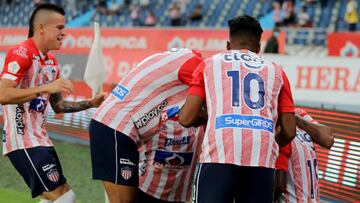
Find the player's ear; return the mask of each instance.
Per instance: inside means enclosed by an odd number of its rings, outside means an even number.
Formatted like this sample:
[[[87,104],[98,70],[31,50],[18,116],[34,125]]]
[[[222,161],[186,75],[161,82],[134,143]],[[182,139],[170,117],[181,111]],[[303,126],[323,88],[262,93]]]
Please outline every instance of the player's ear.
[[[41,34],[42,32],[43,34],[45,27],[45,25],[41,23],[39,24],[38,24],[37,28]]]
[[[231,45],[229,41],[227,41],[227,50],[231,50]]]

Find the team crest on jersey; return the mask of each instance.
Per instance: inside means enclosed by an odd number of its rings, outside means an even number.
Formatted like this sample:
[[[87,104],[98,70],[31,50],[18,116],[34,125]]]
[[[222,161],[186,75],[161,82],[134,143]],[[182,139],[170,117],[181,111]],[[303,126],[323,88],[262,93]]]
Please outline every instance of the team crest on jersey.
[[[130,179],[132,177],[133,173],[133,171],[130,167],[126,166],[126,167],[121,168],[121,176],[126,180]]]
[[[47,177],[50,181],[54,182],[58,182],[58,181],[60,177],[59,173],[57,169],[52,169],[47,173]]]
[[[20,67],[18,63],[16,62],[18,61],[13,61],[9,63],[8,66],[8,72],[13,74],[17,74],[20,69]]]
[[[53,66],[47,66],[44,68],[39,70],[43,71],[43,74],[46,79],[43,81],[50,82],[52,81],[55,80],[57,72],[55,67]]]

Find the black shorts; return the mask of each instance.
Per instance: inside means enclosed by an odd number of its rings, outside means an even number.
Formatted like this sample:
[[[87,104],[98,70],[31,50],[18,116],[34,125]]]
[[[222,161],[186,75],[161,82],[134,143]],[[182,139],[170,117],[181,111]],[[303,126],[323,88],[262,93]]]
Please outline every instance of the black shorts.
[[[274,175],[274,169],[259,167],[247,167],[230,164],[206,163],[198,164],[195,174],[192,202],[195,203],[231,203],[235,202],[258,203],[258,202],[265,203],[273,203],[273,197]]]
[[[138,172],[139,154],[135,142],[127,136],[101,123],[91,119],[89,130],[90,138],[90,144],[92,167],[93,179],[107,181],[116,184],[138,187],[139,178],[138,177]]]
[[[40,146],[36,147],[27,149],[22,149],[11,152],[7,155],[13,165],[23,178],[26,183],[31,190],[32,196],[33,198],[36,197],[44,192],[49,192],[66,183],[66,179],[63,175],[62,168],[55,150],[53,147],[44,147]]]
[[[161,200],[154,197],[146,193],[139,189],[137,195],[137,203],[185,203],[183,202],[174,202]]]

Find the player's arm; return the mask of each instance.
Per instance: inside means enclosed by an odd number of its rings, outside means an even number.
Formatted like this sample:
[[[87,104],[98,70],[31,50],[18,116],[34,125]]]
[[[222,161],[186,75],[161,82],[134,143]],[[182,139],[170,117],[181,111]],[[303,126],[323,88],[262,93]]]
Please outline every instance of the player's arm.
[[[294,110],[294,104],[291,91],[290,84],[284,71],[282,71],[282,75],[284,83],[280,91],[278,101],[279,123],[281,127],[281,132],[277,135],[276,136],[276,141],[280,147],[284,146],[291,142],[294,137],[295,137],[296,133],[296,124]]]
[[[101,104],[104,100],[106,96],[106,93],[101,93],[97,95],[96,95],[94,99],[81,101],[75,102],[65,101],[62,96],[61,92],[59,93],[55,93],[50,95],[50,103],[55,113],[69,113],[76,112],[84,110],[91,108],[100,106]]]
[[[289,144],[279,149],[279,155],[276,161],[275,181],[274,196],[274,200],[276,201],[281,195],[283,193],[286,191],[287,182],[288,162],[289,159],[291,154],[291,146],[290,142]]]
[[[296,115],[296,125],[307,132],[315,143],[325,148],[330,149],[334,143],[334,136],[333,136],[331,128],[327,126],[317,123],[308,121],[299,115]]]
[[[0,75],[0,103],[4,105],[9,104],[17,104],[29,101],[43,94],[48,93],[52,93],[64,91],[68,93],[72,91],[72,87],[69,81],[63,80],[58,80],[48,84],[31,88],[23,89],[17,87],[20,82],[28,69],[32,66],[31,53],[26,52],[22,54],[18,54],[14,49],[10,49],[5,59],[4,67]]]
[[[194,125],[198,119],[202,120],[205,119],[200,117],[204,117],[204,113],[201,113],[202,110],[205,103],[205,93],[203,76],[203,72],[205,67],[205,63],[201,63],[196,69],[193,74],[193,75],[189,90],[185,103],[181,109],[179,113],[179,123],[185,127],[189,127]]]
[[[207,123],[208,117],[207,111],[205,103],[204,105],[199,113],[197,118],[193,124],[194,127],[198,127],[204,125],[208,124]]]
[[[182,108],[181,109],[179,115],[179,123],[185,127],[190,127],[196,124],[197,119],[198,120],[201,110],[202,112],[202,107],[204,104],[204,99],[198,96],[189,94],[186,99],[186,101]]]

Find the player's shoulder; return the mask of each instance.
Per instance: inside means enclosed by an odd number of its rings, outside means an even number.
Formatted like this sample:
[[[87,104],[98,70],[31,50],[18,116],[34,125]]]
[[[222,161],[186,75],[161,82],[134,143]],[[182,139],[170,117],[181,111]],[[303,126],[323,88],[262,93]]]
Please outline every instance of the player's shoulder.
[[[19,57],[23,59],[31,59],[31,58],[33,51],[33,47],[30,41],[28,40],[26,40],[10,48],[7,54],[9,56]]]

